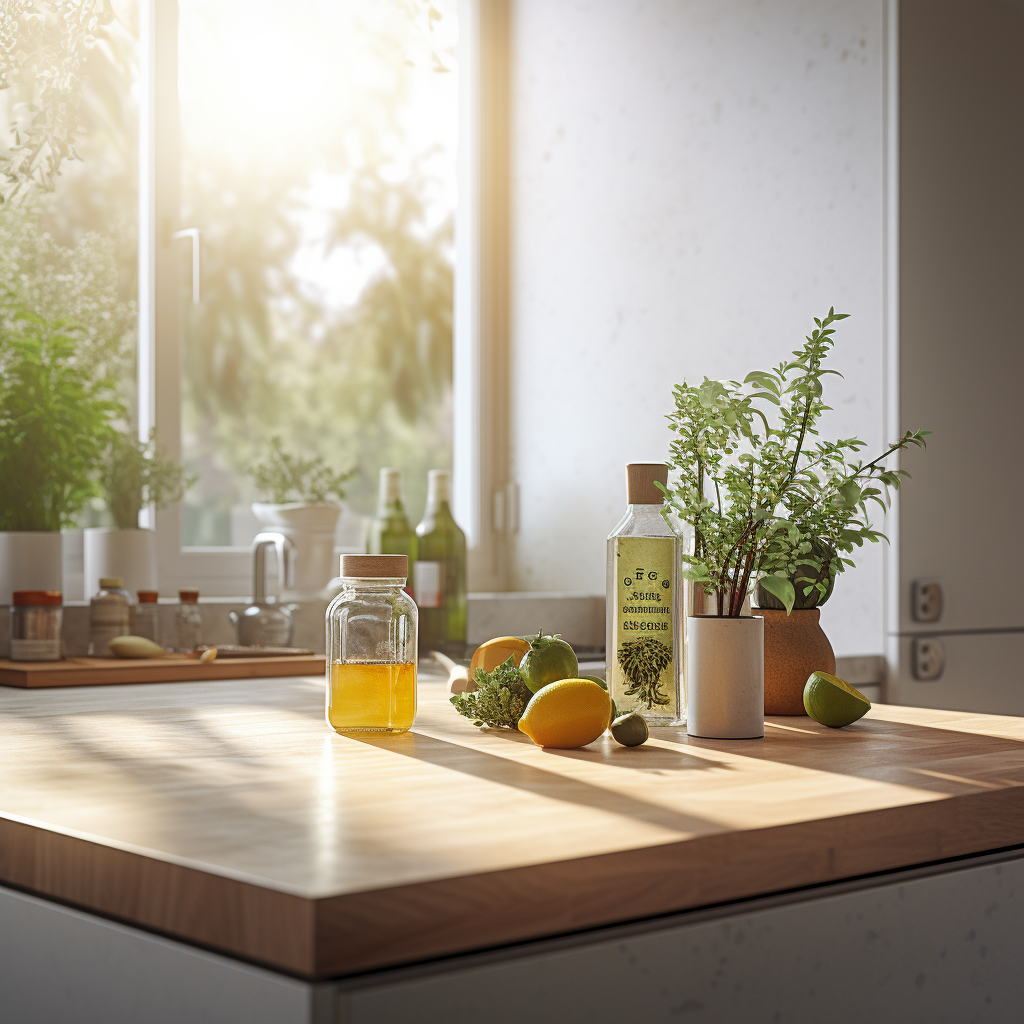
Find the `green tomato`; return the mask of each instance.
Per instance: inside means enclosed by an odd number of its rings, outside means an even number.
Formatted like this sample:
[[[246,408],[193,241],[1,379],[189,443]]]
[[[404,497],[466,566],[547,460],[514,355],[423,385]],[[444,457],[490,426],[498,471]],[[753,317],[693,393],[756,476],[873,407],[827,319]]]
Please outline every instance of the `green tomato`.
[[[578,677],[578,663],[575,653],[569,644],[561,639],[559,635],[546,636],[540,631],[537,636],[530,638],[530,648],[519,663],[524,681],[533,694],[544,686],[563,679]]]

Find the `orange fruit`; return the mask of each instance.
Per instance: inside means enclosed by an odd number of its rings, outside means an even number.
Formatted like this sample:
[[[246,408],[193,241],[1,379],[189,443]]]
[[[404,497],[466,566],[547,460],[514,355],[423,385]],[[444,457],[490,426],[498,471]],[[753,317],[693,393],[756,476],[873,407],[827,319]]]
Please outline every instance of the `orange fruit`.
[[[469,672],[469,679],[474,681],[477,668],[481,668],[486,672],[491,672],[498,666],[504,663],[509,657],[513,657],[513,664],[518,666],[521,660],[530,648],[529,642],[521,638],[512,636],[504,636],[489,640],[477,648],[472,657]]]

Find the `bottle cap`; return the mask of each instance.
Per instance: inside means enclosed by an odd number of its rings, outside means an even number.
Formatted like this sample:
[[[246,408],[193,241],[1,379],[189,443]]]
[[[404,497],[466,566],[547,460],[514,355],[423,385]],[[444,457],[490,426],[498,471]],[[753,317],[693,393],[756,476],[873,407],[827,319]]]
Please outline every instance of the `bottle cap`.
[[[139,603],[158,603],[159,596],[158,591],[146,590],[139,590],[137,593]]]
[[[656,481],[666,485],[668,472],[666,464],[660,463],[656,464],[646,463],[631,463],[626,465],[627,504],[637,504],[660,505],[664,500],[664,493],[656,487]]]
[[[62,591],[48,590],[26,590],[24,591],[14,591],[12,595],[12,605],[17,606],[60,606],[62,602]]]
[[[401,470],[396,468],[381,468],[379,475],[379,503],[384,504],[390,504],[396,501],[404,501],[402,474]]]
[[[397,578],[406,579],[408,575],[408,557],[403,554],[386,554],[382,555],[362,554],[342,554],[340,561],[340,575],[344,578]]]
[[[450,502],[451,482],[451,473],[447,470],[433,469],[428,471],[428,486],[427,501],[429,505],[443,501]]]
[[[179,602],[189,604],[198,602],[199,592],[198,590],[179,590]]]
[[[119,577],[101,577],[99,580],[100,589],[123,588],[123,578]]]

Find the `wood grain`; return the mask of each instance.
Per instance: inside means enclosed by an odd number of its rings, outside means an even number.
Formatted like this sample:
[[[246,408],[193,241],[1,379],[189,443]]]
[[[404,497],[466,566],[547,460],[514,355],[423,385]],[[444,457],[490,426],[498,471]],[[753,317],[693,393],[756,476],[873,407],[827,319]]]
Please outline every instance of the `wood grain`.
[[[325,672],[325,657],[316,655],[219,659],[205,663],[183,656],[154,659],[131,659],[79,657],[47,662],[29,662],[0,659],[0,685],[23,688],[47,688],[72,686],[169,682],[183,682],[310,675]]]
[[[849,730],[825,730],[800,717],[769,720],[763,741],[688,740],[684,729],[658,729],[643,748],[621,748],[607,737],[580,751],[542,751],[520,735],[478,731],[447,704],[440,678],[421,679],[418,725],[405,736],[338,737],[324,725],[321,679],[287,678],[97,689],[0,692],[0,882],[307,977],[329,977],[774,892],[1024,843],[1024,720],[880,706]]]

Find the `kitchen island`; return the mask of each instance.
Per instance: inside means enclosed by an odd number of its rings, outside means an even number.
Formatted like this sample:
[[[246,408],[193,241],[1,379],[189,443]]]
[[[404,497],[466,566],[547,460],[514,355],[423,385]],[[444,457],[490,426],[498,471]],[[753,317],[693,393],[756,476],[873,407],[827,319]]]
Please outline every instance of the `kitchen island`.
[[[847,730],[827,730],[802,717],[768,719],[763,741],[689,739],[684,729],[657,729],[642,748],[620,748],[608,735],[582,750],[540,750],[523,735],[477,729],[449,706],[441,677],[422,673],[417,726],[407,735],[338,736],[324,725],[322,679],[296,678],[0,692],[0,1001],[24,1014],[4,1019],[298,1021],[367,1024],[415,1016],[418,1021],[556,1019],[741,1020],[751,999],[770,1020],[862,1019],[862,1013],[933,1000],[959,1019],[1005,1019],[1008,1005],[1024,1006],[1017,922],[1024,900],[1024,719],[880,706]],[[841,981],[852,995],[833,1006]]]

